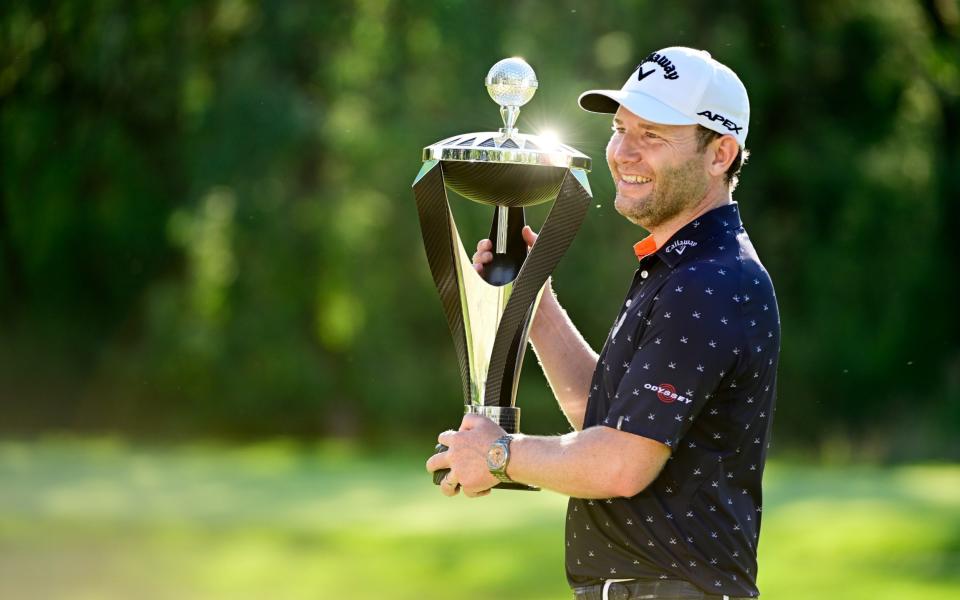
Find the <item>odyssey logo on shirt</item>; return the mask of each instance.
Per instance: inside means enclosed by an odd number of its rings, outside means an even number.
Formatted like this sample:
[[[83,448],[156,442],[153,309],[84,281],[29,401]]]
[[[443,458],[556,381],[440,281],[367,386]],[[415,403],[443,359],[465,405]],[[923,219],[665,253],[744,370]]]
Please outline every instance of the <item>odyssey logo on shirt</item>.
[[[677,251],[676,252],[679,256],[684,252],[687,247],[697,247],[697,242],[690,240],[678,240],[673,242],[666,247],[665,252]]]
[[[688,404],[692,402],[692,399],[682,395],[677,394],[674,386],[670,384],[663,384],[657,385],[646,383],[643,387],[645,389],[657,392],[658,398],[665,403],[672,403],[675,401],[679,401]]]

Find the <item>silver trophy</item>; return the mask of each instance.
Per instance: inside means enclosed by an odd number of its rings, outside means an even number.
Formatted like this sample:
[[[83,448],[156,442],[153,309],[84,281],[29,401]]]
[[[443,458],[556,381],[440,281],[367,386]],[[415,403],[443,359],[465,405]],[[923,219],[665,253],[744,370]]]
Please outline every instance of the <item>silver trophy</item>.
[[[423,148],[423,165],[413,185],[427,259],[453,339],[462,378],[465,412],[484,415],[499,423],[509,434],[519,432],[520,409],[514,403],[529,330],[545,282],[572,241],[583,220],[592,197],[587,177],[592,159],[573,148],[546,137],[519,133],[516,125],[521,107],[531,100],[539,85],[533,70],[522,58],[502,59],[491,68],[485,80],[488,93],[499,105],[504,127],[495,132],[460,134]],[[494,258],[481,275],[476,272],[462,242],[448,202],[447,187],[469,200],[494,207],[490,238],[494,244]],[[528,250],[521,233],[525,223],[524,207],[546,202],[556,199],[533,247]],[[497,488],[534,489],[521,484],[500,483]],[[439,484],[447,470],[434,472],[434,482]]]

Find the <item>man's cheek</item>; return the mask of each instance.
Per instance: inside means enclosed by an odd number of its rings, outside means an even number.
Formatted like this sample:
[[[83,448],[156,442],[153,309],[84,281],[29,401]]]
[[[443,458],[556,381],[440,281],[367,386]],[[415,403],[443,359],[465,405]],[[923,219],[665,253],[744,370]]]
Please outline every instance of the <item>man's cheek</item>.
[[[616,166],[615,162],[614,157],[617,147],[617,142],[612,138],[608,143],[606,147],[605,154],[606,159],[609,167],[611,171],[611,173],[616,174]]]

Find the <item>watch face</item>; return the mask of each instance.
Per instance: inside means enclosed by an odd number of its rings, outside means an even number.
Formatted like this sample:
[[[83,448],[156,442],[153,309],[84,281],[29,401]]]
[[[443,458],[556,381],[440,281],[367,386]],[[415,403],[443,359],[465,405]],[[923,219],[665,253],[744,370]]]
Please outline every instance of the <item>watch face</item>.
[[[489,468],[501,468],[504,464],[506,457],[505,449],[498,445],[490,449],[488,456]]]

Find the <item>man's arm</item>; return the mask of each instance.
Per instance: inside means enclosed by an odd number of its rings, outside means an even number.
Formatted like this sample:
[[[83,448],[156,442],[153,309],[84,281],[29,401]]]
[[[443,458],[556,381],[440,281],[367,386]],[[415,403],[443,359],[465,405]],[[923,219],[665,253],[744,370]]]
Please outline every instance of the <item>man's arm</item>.
[[[530,329],[530,339],[545,375],[562,411],[574,429],[578,431],[582,429],[591,379],[599,357],[586,342],[554,295],[549,280]],[[479,272],[493,257],[491,240],[481,240],[473,257],[475,267]],[[528,225],[523,231],[523,238],[531,247],[538,237]]]
[[[585,430],[552,437],[514,435],[510,447],[510,458],[506,474],[517,481],[580,498],[595,498],[630,497],[645,489],[657,476],[671,453],[666,445],[643,437],[604,426],[596,426]],[[459,430],[441,433],[437,440],[450,449],[434,455],[426,463],[427,470],[451,469],[441,490],[447,496],[455,495],[461,486],[468,497],[484,495],[499,482],[487,469],[486,456],[493,441],[504,435],[503,429],[491,420],[480,415],[466,414]]]
[[[553,294],[552,287],[548,284],[544,292],[530,331],[530,340],[549,384],[565,416],[576,431],[582,430],[591,379],[599,357],[587,343]]]
[[[670,455],[670,449],[659,442],[604,426],[595,426],[588,429],[554,437],[516,435],[511,443],[511,459],[507,469],[508,476],[522,482],[558,492],[569,496],[588,499],[595,498],[630,497],[640,493],[657,477]]]

